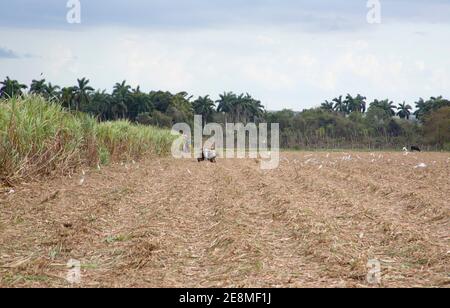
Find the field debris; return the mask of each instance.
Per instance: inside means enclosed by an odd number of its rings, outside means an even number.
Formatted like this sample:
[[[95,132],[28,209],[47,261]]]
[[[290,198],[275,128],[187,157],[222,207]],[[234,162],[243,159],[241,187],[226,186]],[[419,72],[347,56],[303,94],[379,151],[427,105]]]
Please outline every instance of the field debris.
[[[418,162],[411,156],[406,159],[401,151],[374,155],[366,152],[303,153],[283,152],[279,169],[262,172],[253,159],[218,160],[217,164],[200,165],[194,160],[176,160],[169,158],[150,158],[139,162],[140,168],[125,169],[119,163],[104,167],[99,171],[85,173],[90,185],[78,186],[77,176],[56,178],[45,181],[25,183],[14,188],[16,192],[10,195],[0,193],[0,287],[201,287],[259,288],[279,287],[440,287],[448,285],[449,254],[450,170],[446,153],[421,153],[419,162],[434,166],[423,173],[414,169]],[[69,269],[65,264],[72,259],[73,266]],[[55,206],[41,205],[42,199]],[[351,163],[341,159],[351,156]]]
[[[86,174],[85,170],[82,170],[81,178],[80,179],[78,183],[79,186],[83,186],[86,180]]]

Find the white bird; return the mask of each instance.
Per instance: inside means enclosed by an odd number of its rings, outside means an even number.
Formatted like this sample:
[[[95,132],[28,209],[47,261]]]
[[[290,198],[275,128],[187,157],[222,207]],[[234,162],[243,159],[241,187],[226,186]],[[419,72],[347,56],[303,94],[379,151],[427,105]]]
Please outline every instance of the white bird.
[[[409,154],[409,152],[407,148],[405,147],[403,148],[404,156],[408,156]]]
[[[416,169],[423,168],[427,168],[427,165],[424,163],[422,163],[418,165],[414,168]]]
[[[346,156],[345,156],[341,159],[344,161],[351,161],[352,160],[352,156],[350,155]]]

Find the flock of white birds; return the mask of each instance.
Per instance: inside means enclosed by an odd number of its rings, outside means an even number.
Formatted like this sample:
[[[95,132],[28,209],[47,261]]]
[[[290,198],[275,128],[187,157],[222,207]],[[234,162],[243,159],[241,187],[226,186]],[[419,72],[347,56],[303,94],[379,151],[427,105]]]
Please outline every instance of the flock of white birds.
[[[329,153],[326,154],[326,160],[323,156],[311,154],[304,155],[303,160],[296,159],[290,160],[287,158],[283,158],[283,161],[289,164],[293,164],[303,166],[313,165],[318,166],[319,171],[325,167],[323,166],[334,166],[340,163],[364,161],[372,163],[377,163],[381,162],[394,163],[398,164],[402,166],[406,166],[413,164],[412,168],[417,169],[426,169],[431,165],[435,165],[439,162],[435,161],[425,162],[420,162],[420,155],[412,155],[414,154],[407,150],[409,149],[403,148],[404,156],[408,156],[408,158],[396,159],[392,157],[386,159],[384,154],[370,153],[369,158],[365,157],[361,157],[359,154],[353,153],[342,153],[343,156],[334,157],[330,159],[331,154]],[[446,163],[450,165],[450,157],[448,157]]]

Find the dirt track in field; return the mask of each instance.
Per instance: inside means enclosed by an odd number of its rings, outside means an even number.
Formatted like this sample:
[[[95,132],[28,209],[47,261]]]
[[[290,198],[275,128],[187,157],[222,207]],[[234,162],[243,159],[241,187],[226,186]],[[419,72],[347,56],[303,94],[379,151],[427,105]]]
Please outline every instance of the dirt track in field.
[[[10,192],[10,188],[0,189],[0,287],[68,287],[66,263],[73,258],[82,263],[80,287],[370,287],[366,280],[368,260],[375,259],[381,263],[383,287],[450,287],[450,153],[422,153],[405,156],[401,153],[283,153],[280,168],[272,171],[261,171],[256,160],[219,160],[217,164],[158,159],[88,171],[81,185],[81,174],[42,183],[22,184]],[[425,163],[427,168],[414,168],[421,163]]]

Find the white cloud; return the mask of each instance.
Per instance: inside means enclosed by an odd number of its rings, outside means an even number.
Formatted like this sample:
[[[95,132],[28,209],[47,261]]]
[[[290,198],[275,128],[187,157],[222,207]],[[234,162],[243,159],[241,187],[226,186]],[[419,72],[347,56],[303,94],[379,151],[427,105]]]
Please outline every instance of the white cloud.
[[[23,59],[0,59],[1,73],[28,83],[43,71],[48,80],[63,86],[73,84],[77,77],[89,77],[94,87],[110,89],[117,82],[126,79],[134,86],[140,84],[147,91],[159,89],[176,92],[184,90],[196,95],[210,94],[214,97],[224,91],[249,92],[263,101],[270,110],[285,108],[300,109],[318,105],[324,100],[345,93],[361,93],[372,99],[389,97],[396,101],[412,101],[421,96],[441,95],[450,96],[450,60],[447,55],[450,50],[450,42],[442,39],[450,36],[450,29],[444,25],[404,24],[383,24],[375,28],[353,33],[313,33],[282,29],[276,27],[233,29],[150,30],[120,27],[107,27],[75,32],[0,28],[3,46],[22,54],[30,53],[38,57]],[[415,35],[419,31],[424,35]]]

